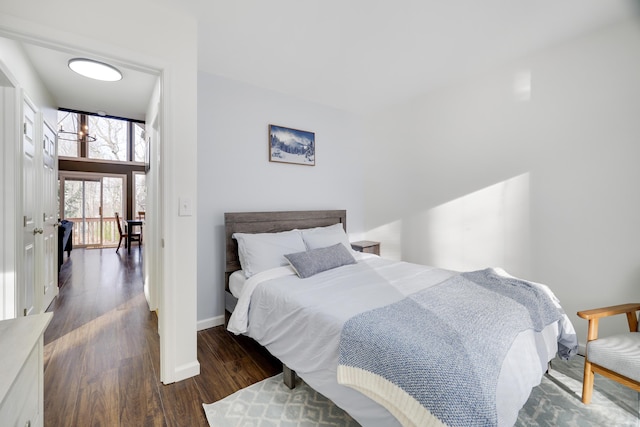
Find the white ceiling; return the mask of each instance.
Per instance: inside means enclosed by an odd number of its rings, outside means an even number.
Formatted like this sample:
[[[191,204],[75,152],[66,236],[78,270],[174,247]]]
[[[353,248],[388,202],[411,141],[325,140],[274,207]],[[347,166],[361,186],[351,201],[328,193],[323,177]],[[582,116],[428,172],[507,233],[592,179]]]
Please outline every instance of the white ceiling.
[[[157,75],[127,67],[111,61],[106,61],[102,58],[91,58],[111,63],[123,73],[122,80],[115,82],[96,81],[73,72],[68,66],[68,61],[73,58],[86,55],[29,44],[23,44],[26,53],[45,85],[51,93],[58,107],[93,113],[104,111],[109,115],[131,119],[144,120],[146,111],[157,79]]]
[[[467,75],[514,59],[536,50],[629,17],[636,12],[637,0],[319,0],[155,0],[190,13],[198,20],[198,58],[200,70],[348,111],[364,113],[410,98]],[[93,112],[101,109],[114,116],[137,118],[143,117],[156,76],[123,68],[124,80],[116,83],[95,82],[70,72],[66,62],[74,55],[29,45],[26,50],[59,106]]]

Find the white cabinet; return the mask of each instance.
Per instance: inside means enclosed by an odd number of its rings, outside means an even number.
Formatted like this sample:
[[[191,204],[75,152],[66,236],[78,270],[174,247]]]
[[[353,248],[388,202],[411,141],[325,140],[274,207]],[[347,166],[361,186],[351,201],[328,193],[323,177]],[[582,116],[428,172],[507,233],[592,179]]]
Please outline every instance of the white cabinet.
[[[0,321],[0,417],[3,427],[43,427],[43,334],[52,317],[53,313],[45,313],[36,315]]]

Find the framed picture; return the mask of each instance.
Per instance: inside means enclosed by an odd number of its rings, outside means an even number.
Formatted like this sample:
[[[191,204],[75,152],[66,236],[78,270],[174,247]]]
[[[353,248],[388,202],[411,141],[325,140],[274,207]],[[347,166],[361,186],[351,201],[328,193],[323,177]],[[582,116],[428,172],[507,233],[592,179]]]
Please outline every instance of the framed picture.
[[[273,125],[269,125],[269,161],[274,162],[289,163],[313,166],[315,165],[315,134],[311,132],[294,129]]]

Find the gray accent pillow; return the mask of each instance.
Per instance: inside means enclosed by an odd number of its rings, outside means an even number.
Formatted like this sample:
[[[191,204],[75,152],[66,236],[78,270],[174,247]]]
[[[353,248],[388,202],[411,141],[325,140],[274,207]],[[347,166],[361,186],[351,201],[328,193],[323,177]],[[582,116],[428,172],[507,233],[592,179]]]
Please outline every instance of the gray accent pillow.
[[[303,252],[288,254],[284,255],[300,278],[307,278],[324,271],[339,267],[344,265],[355,264],[356,260],[341,242],[332,246],[314,249]]]

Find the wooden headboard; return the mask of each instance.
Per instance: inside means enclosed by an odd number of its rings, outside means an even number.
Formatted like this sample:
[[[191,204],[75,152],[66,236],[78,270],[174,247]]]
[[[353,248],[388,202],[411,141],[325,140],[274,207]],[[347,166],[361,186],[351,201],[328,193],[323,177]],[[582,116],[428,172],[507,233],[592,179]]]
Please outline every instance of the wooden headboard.
[[[325,226],[341,223],[346,231],[346,210],[322,210],[320,211],[295,211],[261,212],[225,213],[225,239],[226,251],[225,274],[225,289],[228,289],[228,276],[233,272],[241,268],[238,256],[238,249],[236,240],[232,238],[233,233],[239,232],[244,233],[268,233],[285,231],[297,228],[301,229]]]

